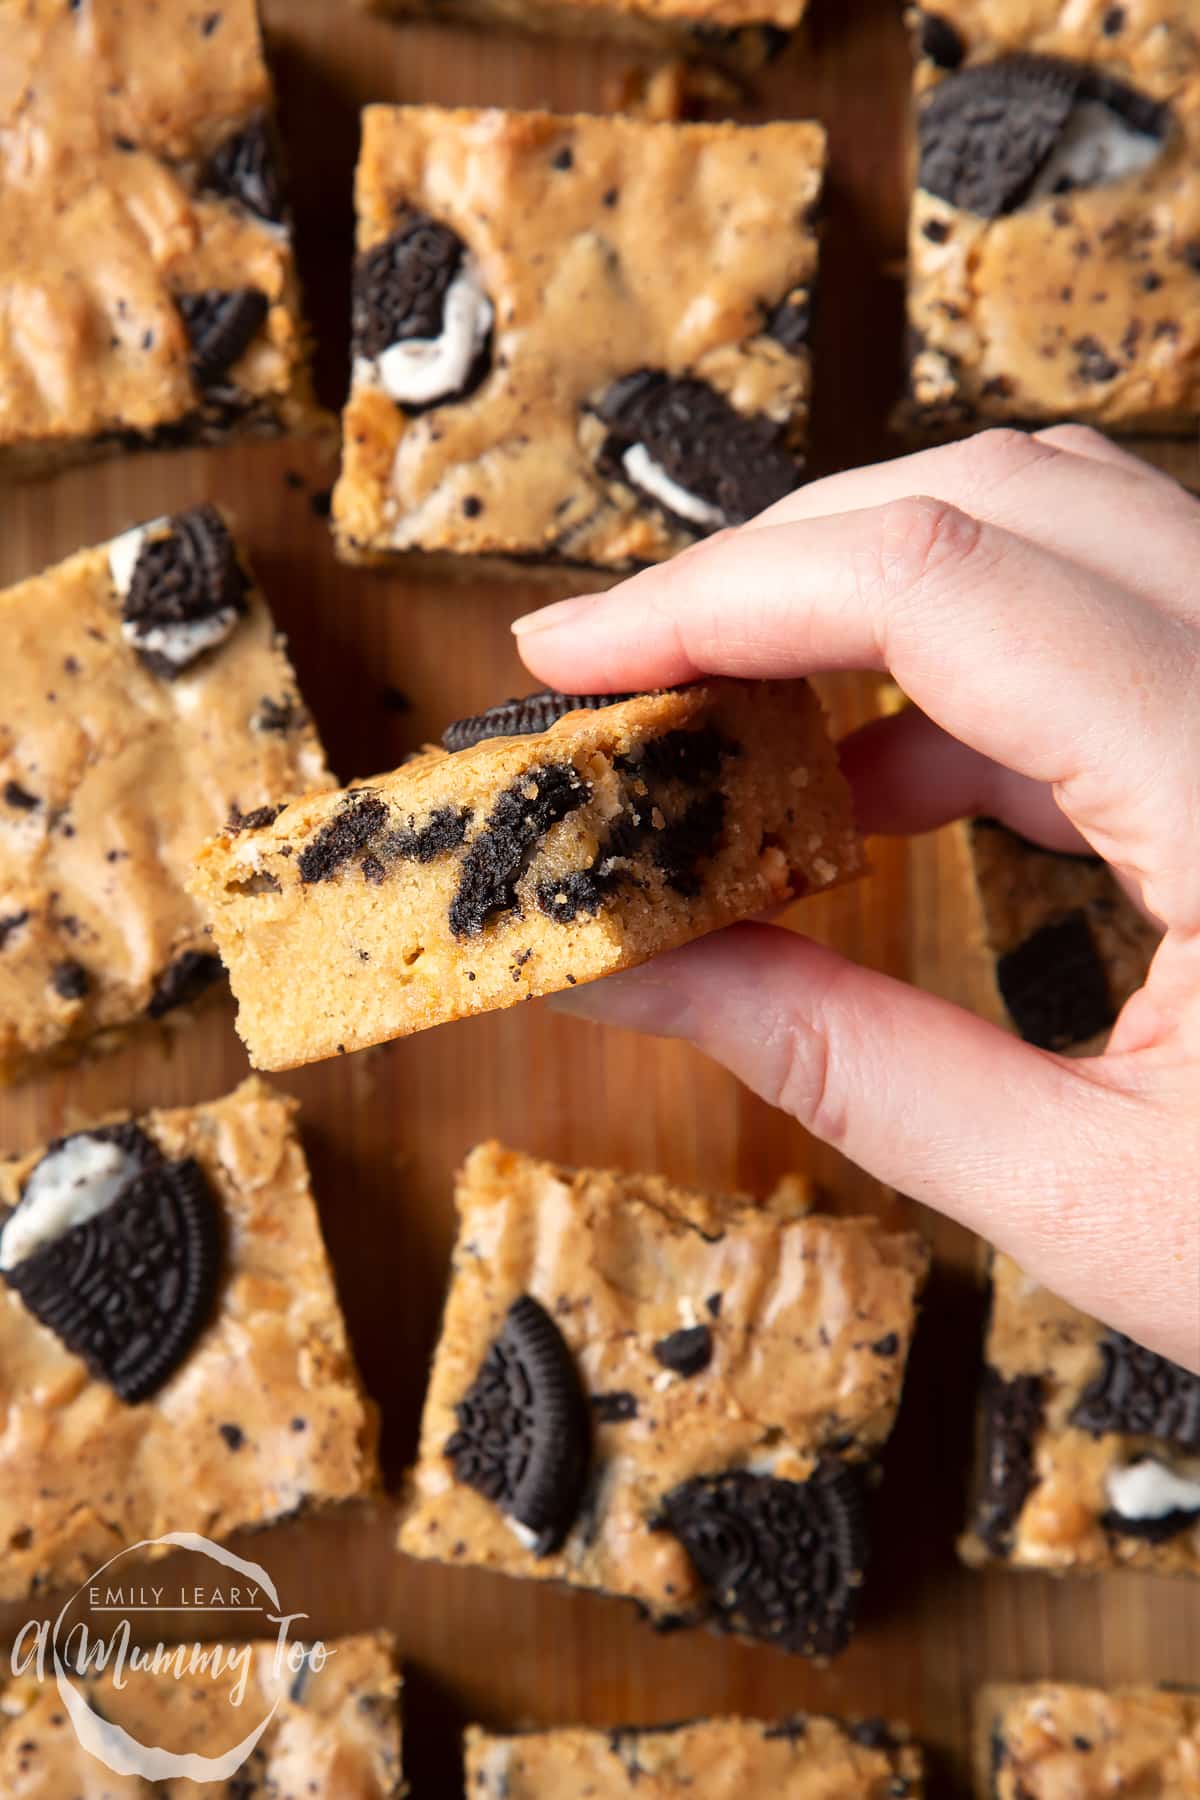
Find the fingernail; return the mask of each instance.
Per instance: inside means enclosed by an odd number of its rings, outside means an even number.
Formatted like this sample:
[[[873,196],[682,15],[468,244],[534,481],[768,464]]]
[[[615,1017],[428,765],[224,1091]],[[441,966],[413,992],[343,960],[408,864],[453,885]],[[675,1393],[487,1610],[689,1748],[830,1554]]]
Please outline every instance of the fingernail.
[[[568,624],[588,609],[591,602],[587,597],[566,599],[517,618],[512,622],[511,629],[515,635],[529,635]]]

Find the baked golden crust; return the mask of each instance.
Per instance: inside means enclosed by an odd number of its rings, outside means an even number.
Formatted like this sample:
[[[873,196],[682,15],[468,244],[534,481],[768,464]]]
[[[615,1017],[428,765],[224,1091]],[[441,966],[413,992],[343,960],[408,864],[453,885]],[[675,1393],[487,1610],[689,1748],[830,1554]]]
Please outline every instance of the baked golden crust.
[[[321,420],[310,398],[295,272],[287,228],[220,190],[206,174],[221,146],[268,113],[272,100],[253,0],[227,0],[217,9],[180,0],[93,0],[78,8],[50,0],[5,0],[0,75],[0,160],[4,169],[4,202],[0,212],[0,470],[19,473],[147,439],[194,441],[231,431],[310,427]],[[208,392],[198,384],[177,296],[250,288],[265,296],[267,315],[249,344]]]
[[[931,10],[957,34],[964,67],[1019,53],[1069,59],[1171,108],[1172,130],[1163,151],[1141,172],[1024,204],[1004,217],[982,217],[918,187],[914,195],[909,228],[909,322],[914,337],[907,421],[922,432],[953,433],[986,422],[1076,419],[1123,431],[1181,431],[1193,423],[1200,410],[1200,35],[1194,9],[1186,0],[1084,0],[1067,8],[1054,0],[940,0]],[[953,74],[925,54],[918,59],[915,85],[919,103]]]
[[[806,12],[806,0],[364,0],[370,10],[392,16],[418,16],[434,12],[466,23],[572,38],[609,38],[646,49],[700,52],[707,58],[752,69],[769,60],[778,50],[778,33],[793,31]]]
[[[1104,1422],[1089,1401],[1098,1384],[1104,1384],[1110,1356],[1125,1357],[1129,1343],[1034,1282],[1010,1258],[996,1253],[992,1265],[992,1307],[985,1352],[989,1384],[981,1414],[979,1473],[972,1520],[960,1547],[966,1561],[977,1564],[993,1561],[1060,1574],[1118,1567],[1146,1568],[1173,1574],[1200,1574],[1200,1382],[1147,1352],[1133,1353],[1149,1360],[1145,1376],[1117,1382],[1118,1391],[1146,1390],[1123,1430],[1114,1418]],[[1154,1518],[1120,1520],[1118,1509],[1124,1472],[1144,1463],[1195,1489],[1195,1511],[1165,1517],[1156,1531]]]
[[[1154,1794],[1170,1800],[1196,1800],[1200,1795],[1200,1693],[1127,1686],[1108,1691],[1061,1683],[1032,1683],[1024,1685],[990,1685],[981,1690],[976,1708],[977,1790],[981,1800],[1100,1800],[1115,1793]]]
[[[777,1724],[730,1717],[711,1718],[673,1727],[601,1731],[572,1728],[501,1737],[471,1726],[466,1733],[467,1789],[482,1800],[610,1800],[652,1792],[658,1800],[701,1792],[709,1800],[879,1800],[898,1793],[919,1800],[924,1792],[922,1756],[901,1727],[883,1729],[876,1719],[856,1734],[855,1726],[817,1715],[799,1715]]]
[[[297,800],[261,830],[229,832],[203,847],[190,888],[205,908],[239,1003],[238,1026],[257,1068],[292,1066],[594,979],[793,897],[832,885],[859,872],[863,860],[846,789],[815,698],[805,684],[717,681],[562,716],[547,731],[487,740],[451,756],[435,750],[360,788]],[[682,746],[683,761],[662,766]]]
[[[299,699],[294,673],[261,593],[251,585],[244,597],[245,610],[226,637],[171,679],[150,669],[122,631],[122,604],[109,555],[114,546],[102,544],[0,594],[0,624],[6,649],[0,665],[0,1078],[22,1073],[32,1064],[112,1042],[121,1030],[188,997],[188,970],[218,973],[199,910],[182,886],[197,846],[235,811],[246,813],[331,782],[317,735]]]
[[[360,354],[344,418],[343,468],[332,505],[339,552],[356,561],[405,550],[561,558],[610,568],[661,559],[694,540],[697,530],[598,465],[607,429],[593,410],[617,380],[643,368],[704,382],[744,417],[769,422],[793,449],[800,444],[808,407],[809,359],[802,331],[786,344],[768,330],[769,310],[792,299],[798,317],[809,300],[818,264],[812,212],[821,188],[826,138],[820,125],[654,124],[625,118],[374,106],[366,110],[356,189],[359,253],[376,248],[413,212],[452,229],[472,259],[494,312],[490,367],[481,387],[412,414],[392,398]]]
[[[242,1662],[181,1681],[171,1673],[127,1673],[119,1686],[111,1669],[74,1682],[88,1704],[140,1744],[209,1757],[220,1756],[273,1705],[275,1711],[254,1753],[253,1778],[272,1794],[312,1796],[312,1800],[398,1800],[403,1791],[400,1761],[400,1680],[391,1638],[381,1634],[331,1640],[321,1646],[327,1656],[319,1670],[310,1666],[298,1676],[277,1655],[275,1642],[228,1646],[229,1653],[246,1659],[244,1696],[235,1702],[236,1685],[243,1677]],[[55,1686],[29,1675],[0,1684],[0,1787],[27,1800],[63,1800],[63,1796],[96,1792],[97,1763],[80,1745]],[[107,1777],[104,1800],[137,1800],[161,1789],[159,1783],[136,1777]],[[236,1777],[221,1792],[240,1792]],[[181,1795],[191,1782],[171,1784]]]
[[[182,1365],[152,1400],[127,1406],[47,1329],[33,1319],[15,1290],[0,1284],[0,1423],[0,1599],[86,1577],[108,1557],[139,1541],[186,1529],[219,1539],[240,1528],[264,1524],[307,1506],[365,1495],[377,1485],[375,1411],[362,1393],[338,1307],[295,1124],[296,1105],[252,1079],[227,1098],[202,1106],[150,1113],[138,1123],[168,1158],[195,1157],[223,1209],[226,1268],[214,1317]],[[0,1213],[17,1203],[24,1181],[44,1153],[41,1149],[0,1164]]]
[[[765,1202],[684,1191],[657,1177],[568,1170],[489,1143],[471,1152],[458,1184],[459,1234],[447,1303],[424,1411],[418,1461],[409,1482],[399,1541],[408,1554],[578,1585],[634,1598],[654,1617],[691,1622],[705,1615],[705,1587],[681,1541],[661,1524],[665,1497],[696,1478],[743,1470],[784,1484],[807,1482],[830,1453],[846,1464],[869,1465],[890,1435],[928,1256],[916,1236],[886,1233],[876,1221],[805,1213],[812,1191],[793,1183]],[[530,1294],[553,1316],[574,1360],[592,1416],[591,1464],[584,1503],[560,1548],[539,1556],[521,1540],[504,1511],[456,1475],[446,1451],[462,1402],[515,1300]],[[706,1327],[708,1362],[683,1373],[662,1358],[665,1340]]]

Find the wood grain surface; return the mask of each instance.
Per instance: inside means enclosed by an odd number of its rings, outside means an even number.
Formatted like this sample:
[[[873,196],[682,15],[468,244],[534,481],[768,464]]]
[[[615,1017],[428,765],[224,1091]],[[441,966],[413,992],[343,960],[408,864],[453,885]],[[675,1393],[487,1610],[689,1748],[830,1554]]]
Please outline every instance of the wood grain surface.
[[[829,1669],[700,1634],[656,1638],[623,1603],[401,1560],[389,1504],[276,1528],[249,1543],[312,1634],[390,1626],[407,1667],[407,1759],[416,1797],[458,1794],[457,1728],[475,1718],[496,1729],[570,1721],[658,1723],[725,1709],[763,1716],[802,1707],[905,1717],[933,1751],[939,1792],[967,1786],[971,1692],[982,1679],[1180,1680],[1200,1673],[1200,1587],[1132,1575],[1072,1581],[964,1571],[953,1554],[962,1515],[981,1311],[974,1244],[958,1229],[920,1213],[939,1258],[881,1499],[878,1555],[857,1643]],[[394,1486],[412,1452],[453,1230],[451,1174],[466,1148],[488,1135],[558,1158],[660,1170],[683,1181],[760,1190],[790,1168],[814,1171],[842,1209],[878,1208],[905,1220],[921,1210],[894,1198],[690,1051],[566,1021],[536,1003],[302,1072],[279,1083],[298,1096],[324,1225],[365,1380],[382,1407],[384,1470]],[[0,494],[0,579],[7,583],[136,521],[210,495],[232,509],[294,656],[338,774],[347,779],[388,768],[446,721],[527,685],[510,647],[508,620],[547,593],[544,582],[461,580],[340,569],[312,497],[329,488],[334,468],[323,446],[300,442],[122,460]],[[815,0],[807,42],[772,70],[738,116],[819,116],[830,129],[832,166],[816,354],[815,466],[822,471],[895,453],[885,422],[898,388],[906,161],[907,49],[894,0]],[[611,109],[630,59],[589,45],[523,43],[369,20],[341,0],[265,0],[324,398],[336,407],[345,382],[351,180],[360,104],[376,99]],[[969,998],[960,856],[952,833],[912,845],[878,843],[870,880],[803,909],[804,927],[871,965]],[[228,1005],[218,1004],[170,1042],[151,1041],[0,1095],[0,1150],[24,1148],[104,1110],[198,1101],[228,1091],[247,1071]],[[876,683],[852,676],[825,685],[839,731],[873,713]],[[1200,486],[1200,452],[1176,443],[1148,453]],[[0,1612],[0,1640],[36,1610],[31,1604]],[[409,710],[387,705],[387,688],[408,696]]]

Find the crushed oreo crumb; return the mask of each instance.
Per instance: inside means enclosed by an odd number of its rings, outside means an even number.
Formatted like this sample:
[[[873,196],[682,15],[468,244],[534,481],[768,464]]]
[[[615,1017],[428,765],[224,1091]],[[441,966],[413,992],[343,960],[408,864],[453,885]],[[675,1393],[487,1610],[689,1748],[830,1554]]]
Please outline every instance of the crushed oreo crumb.
[[[61,961],[53,967],[51,985],[58,996],[68,1002],[83,999],[90,990],[90,978],[87,971],[81,963],[73,960]]]
[[[976,1512],[976,1531],[993,1555],[1002,1558],[1009,1554],[1012,1532],[1023,1508],[1038,1479],[1035,1468],[1035,1441],[1043,1423],[1043,1386],[1040,1378],[1024,1374],[1007,1381],[989,1366],[984,1377],[980,1488]]]
[[[1028,938],[996,959],[996,977],[1001,996],[1022,1038],[1045,1050],[1061,1050],[1086,1041],[1114,1025],[1116,1014],[1105,965],[1098,949],[1085,911],[1078,909],[1043,925]]]
[[[219,1434],[229,1449],[234,1452],[239,1451],[245,1441],[244,1430],[234,1423],[223,1423],[218,1426]]]
[[[461,846],[472,817],[471,809],[446,806],[435,810],[421,826],[417,827],[414,816],[410,816],[406,828],[389,834],[382,847],[385,853],[406,860],[413,860],[425,865]]]
[[[608,1391],[591,1395],[591,1404],[593,1416],[599,1423],[612,1424],[628,1422],[638,1416],[638,1404],[635,1394],[625,1390]]]
[[[203,389],[216,385],[244,352],[263,326],[269,310],[268,296],[257,288],[245,287],[233,290],[210,289],[200,293],[180,294],[176,298],[191,348],[191,373],[196,385]]]
[[[925,10],[920,14],[919,31],[920,53],[938,67],[948,71],[958,70],[964,60],[965,46],[957,29],[941,14]]]
[[[34,811],[41,805],[40,799],[15,779],[8,779],[4,785],[3,796],[5,803],[13,809],[23,811]]]
[[[700,1324],[693,1327],[682,1328],[655,1342],[652,1348],[655,1359],[666,1369],[684,1378],[694,1377],[708,1367],[713,1353],[712,1333],[707,1325]]]
[[[460,882],[449,910],[449,922],[455,937],[478,937],[495,915],[512,910],[516,904],[516,886],[532,854],[551,827],[587,801],[592,789],[570,763],[545,764],[521,774],[499,798],[463,860]]]
[[[285,215],[284,187],[279,166],[278,149],[271,120],[265,110],[259,109],[248,118],[241,128],[219,146],[204,170],[203,185],[219,194],[237,201],[258,216],[270,222],[281,223]]]

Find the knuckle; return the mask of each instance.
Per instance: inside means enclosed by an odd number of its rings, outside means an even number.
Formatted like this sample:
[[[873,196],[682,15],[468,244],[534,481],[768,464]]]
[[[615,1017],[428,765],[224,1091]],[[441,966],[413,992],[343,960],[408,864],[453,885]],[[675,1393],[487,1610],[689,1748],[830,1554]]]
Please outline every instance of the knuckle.
[[[948,567],[967,563],[979,543],[982,527],[977,519],[944,500],[915,495],[890,502],[883,510],[875,552],[874,578],[878,588],[887,598],[907,598],[924,587],[930,578]]]
[[[1060,452],[1055,446],[1032,434],[1010,427],[995,427],[967,440],[961,447],[961,454],[975,481],[982,486],[1002,485],[1007,481],[1059,456]]]
[[[819,1027],[794,1020],[788,1028],[780,1050],[778,1077],[771,1097],[772,1103],[793,1117],[820,1140],[836,1147],[845,1141],[848,1130],[847,1108],[836,1077],[836,1064],[829,1036]]]
[[[1036,434],[1035,441],[1045,447],[1070,454],[1094,457],[1111,452],[1111,444],[1104,434],[1090,426],[1070,422],[1046,428]]]

